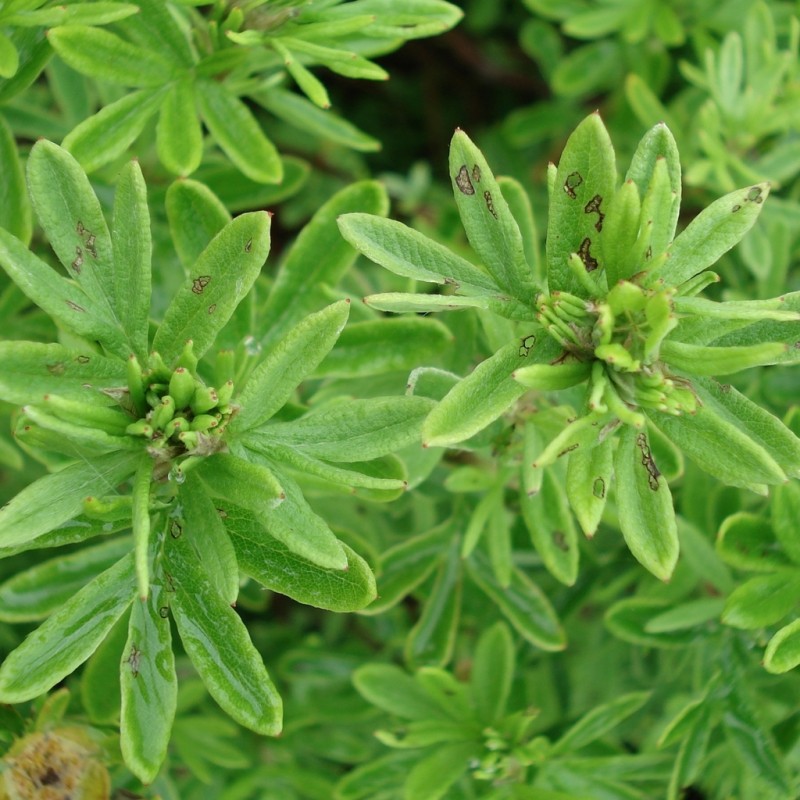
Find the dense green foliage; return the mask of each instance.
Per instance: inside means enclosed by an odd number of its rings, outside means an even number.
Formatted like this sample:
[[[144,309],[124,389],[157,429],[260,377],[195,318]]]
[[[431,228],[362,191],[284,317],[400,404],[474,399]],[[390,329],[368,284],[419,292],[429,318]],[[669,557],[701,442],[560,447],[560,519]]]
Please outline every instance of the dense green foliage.
[[[463,0],[138,0],[131,2],[8,0],[0,12],[0,656],[0,799],[129,797],[240,800],[680,800],[791,800],[800,794],[800,411],[800,273],[795,266],[800,224],[800,25],[791,4],[777,0]]]

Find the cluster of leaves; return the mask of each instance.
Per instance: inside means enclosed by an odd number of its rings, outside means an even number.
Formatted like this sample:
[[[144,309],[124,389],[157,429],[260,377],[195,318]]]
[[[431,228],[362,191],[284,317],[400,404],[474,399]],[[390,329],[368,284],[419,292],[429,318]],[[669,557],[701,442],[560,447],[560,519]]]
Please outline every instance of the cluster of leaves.
[[[748,797],[788,800],[798,794],[800,718],[797,713],[800,430],[796,408],[800,309],[794,254],[797,25],[782,3],[747,0],[720,3],[562,2],[466,2],[466,32],[486,66],[506,9],[526,21],[519,40],[553,95],[475,136],[516,178],[496,177],[478,146],[460,129],[450,142],[449,185],[437,185],[437,166],[357,182],[379,141],[329,110],[341,78],[386,79],[377,57],[456,25],[463,12],[443,0],[281,0],[57,3],[19,0],[0,10],[0,165],[4,180],[0,217],[0,419],[0,490],[0,799],[38,796],[336,800],[623,800]],[[621,182],[607,125],[630,165]],[[601,97],[603,114],[585,114],[588,96]],[[278,229],[279,261],[263,269]],[[284,226],[307,223],[287,245]]]

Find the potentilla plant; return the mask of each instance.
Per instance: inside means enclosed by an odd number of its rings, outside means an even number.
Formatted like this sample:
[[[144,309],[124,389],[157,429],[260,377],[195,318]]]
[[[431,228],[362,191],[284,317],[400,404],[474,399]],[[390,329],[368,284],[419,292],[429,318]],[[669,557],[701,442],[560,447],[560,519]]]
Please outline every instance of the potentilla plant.
[[[640,142],[623,183],[618,185],[613,146],[598,114],[585,118],[569,139],[558,166],[548,172],[550,203],[546,248],[546,275],[535,274],[533,219],[523,188],[510,178],[496,180],[479,150],[461,130],[451,143],[450,171],[455,197],[468,238],[481,263],[473,264],[401,223],[354,213],[339,220],[344,237],[373,261],[404,277],[447,287],[442,294],[380,294],[364,298],[369,305],[390,312],[426,312],[478,308],[490,340],[507,342],[452,388],[423,423],[425,446],[460,446],[504,413],[522,430],[526,444],[518,483],[534,496],[542,486],[542,469],[566,459],[566,495],[586,535],[595,534],[614,478],[619,526],[633,555],[656,576],[668,580],[678,557],[678,537],[670,489],[656,462],[652,440],[666,438],[708,472],[728,484],[766,494],[768,486],[800,475],[800,440],[774,416],[716,378],[755,366],[799,361],[800,297],[797,293],[768,300],[716,302],[698,295],[720,277],[708,269],[744,236],[757,219],[770,186],[752,185],[716,200],[675,237],[680,205],[680,163],[673,137],[664,125],[655,126]],[[563,391],[575,410],[558,432],[545,443],[531,405],[546,404],[551,392]],[[577,544],[553,529],[559,549],[577,551]]]
[[[418,440],[421,422],[434,404],[425,398],[400,397],[322,405],[310,413],[293,399],[297,387],[329,353],[348,319],[347,298],[293,321],[259,358],[253,340],[205,359],[229,322],[238,326],[237,308],[257,279],[270,247],[270,214],[259,211],[212,223],[213,203],[206,188],[184,181],[177,193],[194,192],[195,230],[182,230],[181,253],[198,252],[152,337],[150,320],[151,240],[145,185],[137,162],[127,164],[117,183],[111,231],[85,173],[69,152],[42,140],[33,147],[28,164],[29,191],[38,219],[68,277],[60,275],[9,232],[0,230],[0,264],[34,302],[51,315],[62,332],[62,343],[2,342],[0,399],[22,405],[15,431],[21,444],[56,470],[19,492],[0,512],[0,555],[79,542],[96,536],[132,531],[68,557],[38,564],[3,587],[2,615],[7,619],[47,620],[7,658],[0,671],[0,702],[24,702],[46,692],[86,660],[130,607],[128,638],[121,655],[121,747],[127,765],[144,782],[152,781],[164,759],[176,706],[176,681],[169,618],[174,618],[184,648],[212,696],[237,722],[262,734],[278,734],[282,723],[281,700],[234,606],[241,573],[300,602],[339,611],[361,609],[375,597],[374,579],[367,563],[343,543],[307,503],[298,482],[307,474],[330,485],[395,494],[404,488],[403,464],[385,454]],[[383,196],[368,202],[370,183],[348,188],[345,208],[381,209]],[[63,590],[67,563],[80,564],[78,584]]]

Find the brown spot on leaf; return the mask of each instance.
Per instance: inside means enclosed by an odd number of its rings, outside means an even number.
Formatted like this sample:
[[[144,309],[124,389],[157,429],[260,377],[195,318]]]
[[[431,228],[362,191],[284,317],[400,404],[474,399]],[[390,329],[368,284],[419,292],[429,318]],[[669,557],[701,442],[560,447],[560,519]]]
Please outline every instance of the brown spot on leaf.
[[[641,463],[647,471],[648,475],[648,483],[651,490],[658,491],[659,487],[658,478],[661,474],[656,465],[649,446],[646,434],[644,432],[637,434],[636,442],[641,452],[642,456]]]
[[[602,229],[605,215],[601,210],[602,198],[598,193],[584,206],[584,212],[588,214],[595,213],[599,216],[594,225],[595,228],[599,233]]]
[[[598,477],[593,481],[592,492],[595,498],[602,499],[605,497],[605,482],[602,477]]]
[[[66,305],[73,310],[78,312],[85,313],[85,309],[79,305],[70,300],[66,300]]]
[[[488,191],[484,191],[483,195],[487,208],[494,218],[497,219],[498,215],[494,207],[493,200],[490,191],[486,190]]]
[[[211,280],[211,276],[206,275],[202,275],[193,279],[192,288],[192,292],[198,295],[202,294],[204,290]]]
[[[736,213],[741,210],[742,206],[739,204],[735,204],[732,208],[732,213]]]
[[[244,250],[246,253],[250,253],[252,249],[252,238],[245,243]]]
[[[480,182],[482,177],[480,167],[474,163],[472,171],[472,179],[476,182]]]
[[[166,619],[169,615],[169,607],[167,606],[161,606],[159,609],[159,616],[162,618]]]
[[[90,357],[85,355],[80,355],[75,358],[76,362],[83,365],[88,364],[90,361]]]
[[[466,164],[465,164],[460,167],[458,174],[455,177],[455,182],[458,189],[465,195],[475,195],[475,190],[472,184]]]
[[[566,179],[564,185],[564,189],[568,196],[573,199],[577,199],[577,195],[575,189],[583,183],[583,177],[576,171],[569,174]]]
[[[50,374],[55,376],[59,376],[63,374],[65,370],[65,366],[63,362],[58,362],[51,364],[45,364],[47,370]]]
[[[131,651],[127,660],[126,660],[130,667],[132,676],[136,678],[139,673],[140,660],[141,656],[141,651],[137,648],[135,644],[132,644]]]
[[[763,203],[763,191],[761,187],[757,186],[752,186],[748,191],[746,197],[746,201],[754,202],[758,204]]]
[[[536,335],[529,335],[521,339],[521,344],[519,349],[519,353],[520,357],[527,357],[535,344],[536,340]]]
[[[183,527],[181,522],[176,519],[172,519],[169,525],[169,532],[173,539],[179,539],[183,532]]]
[[[567,552],[569,549],[565,534],[561,531],[554,531],[552,535],[552,539],[555,546],[563,552]]]
[[[96,241],[96,237],[94,234],[90,234],[86,241],[86,249],[92,256],[95,260],[97,258]]]
[[[77,245],[75,250],[76,254],[76,258],[71,262],[71,267],[75,272],[76,274],[80,274],[83,263],[83,254],[82,249]]]
[[[211,304],[208,308],[208,314],[210,315],[214,313],[217,307],[217,304]]]
[[[582,261],[587,272],[590,272],[596,270],[600,263],[590,254],[591,240],[587,237],[583,239],[578,250],[578,254]]]

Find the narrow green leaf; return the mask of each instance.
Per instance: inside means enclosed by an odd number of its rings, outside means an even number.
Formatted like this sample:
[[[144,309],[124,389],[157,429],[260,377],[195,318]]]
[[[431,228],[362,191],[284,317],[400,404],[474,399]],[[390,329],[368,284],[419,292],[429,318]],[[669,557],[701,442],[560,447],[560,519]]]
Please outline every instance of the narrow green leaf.
[[[513,569],[509,587],[502,587],[494,576],[487,558],[480,551],[476,551],[466,563],[468,572],[477,584],[497,606],[509,622],[526,640],[545,651],[560,651],[566,647],[566,636],[553,608],[545,595],[535,583],[517,568]]]
[[[534,546],[548,571],[562,583],[570,587],[575,583],[578,574],[579,554],[577,532],[569,509],[567,497],[560,475],[556,475],[552,469],[545,469],[540,491],[531,497],[521,492],[520,501],[522,515]]]
[[[35,342],[0,342],[0,361],[3,365],[0,375],[0,398],[7,402],[20,405],[47,394],[53,394],[68,399],[81,400],[91,404],[110,405],[110,399],[99,393],[98,389],[125,386],[125,364],[117,359],[112,359],[90,352],[75,351],[58,344],[46,344]]]
[[[71,673],[92,654],[130,604],[135,593],[133,556],[129,554],[74,595],[42,625],[31,634],[6,659],[0,669],[0,699],[6,703],[19,703],[38,697]]]
[[[369,306],[377,310],[395,313],[409,313],[424,314],[432,312],[475,308],[484,309],[514,320],[534,321],[537,314],[532,309],[512,299],[500,296],[491,297],[483,295],[477,296],[394,293],[383,293],[366,296],[363,301]]]
[[[520,230],[483,155],[463,131],[457,130],[451,141],[449,163],[455,198],[469,240],[489,273],[499,286],[521,302],[531,302],[535,291],[532,271],[526,260]]]
[[[770,640],[764,653],[764,669],[773,674],[782,674],[791,670],[800,665],[800,618],[781,628]]]
[[[468,292],[499,292],[497,283],[487,274],[450,250],[421,233],[398,222],[363,213],[352,213],[341,216],[338,221],[339,227],[345,239],[368,258],[398,275],[421,281],[454,286],[456,290],[463,286]]]
[[[132,548],[129,537],[124,537],[53,558],[17,573],[0,585],[0,620],[7,622],[29,622],[44,619],[59,608],[81,588],[100,573],[115,563]]]
[[[169,621],[165,612],[169,608],[167,591],[160,584],[154,583],[147,601],[134,601],[128,629],[128,636],[120,661],[121,708],[120,725],[120,746],[126,766],[144,783],[150,783],[155,779],[166,756],[177,703],[177,682]]]
[[[390,318],[353,323],[347,326],[340,335],[334,347],[315,371],[318,376],[352,377],[383,374],[394,371],[409,371],[420,363],[430,363],[451,349],[454,342],[454,336],[446,326],[434,319]]]
[[[19,66],[19,54],[12,40],[4,33],[0,32],[0,77],[5,78],[10,78],[15,75]]]
[[[24,243],[29,244],[32,233],[32,216],[22,168],[14,136],[6,122],[0,117],[0,172],[4,176],[0,189],[0,226],[10,232]]]
[[[613,196],[608,204],[602,228],[602,235],[599,240],[602,250],[608,285],[613,287],[619,280],[626,280],[639,271],[642,265],[639,260],[640,250],[636,246],[640,231],[641,198],[636,183],[629,178]]]
[[[169,171],[179,175],[189,175],[197,169],[202,159],[203,151],[202,132],[195,106],[194,86],[188,78],[174,82],[163,100],[156,130],[156,143],[159,160]]]
[[[118,100],[106,106],[94,115],[77,125],[63,140],[63,145],[77,160],[87,172],[91,172],[124,154],[142,132],[146,124],[156,113],[164,98],[165,88],[145,89],[125,95]]]
[[[140,461],[132,483],[132,527],[134,542],[134,555],[137,583],[140,600],[144,601],[148,598],[150,583],[150,543],[151,531],[150,508],[150,494],[155,461],[146,453],[140,456]]]
[[[260,183],[280,183],[284,174],[277,150],[265,135],[257,121],[245,104],[223,85],[213,81],[203,81],[197,85],[196,98],[199,110],[205,124],[218,144],[238,169],[249,178]]]
[[[213,343],[219,331],[224,327],[257,278],[270,249],[270,216],[264,212],[253,212],[238,216],[215,236],[198,258],[184,283],[172,299],[154,339],[153,346],[169,364],[179,356],[187,340],[192,338],[195,355],[199,358]]]
[[[235,551],[216,506],[196,476],[190,473],[185,482],[179,489],[179,496],[183,504],[184,524],[182,533],[188,536],[198,556],[202,560],[212,584],[217,590],[224,601],[231,605],[235,605],[239,590],[239,572]]]
[[[254,93],[251,98],[277,117],[302,130],[308,131],[320,137],[361,152],[372,152],[380,150],[381,146],[378,140],[359,129],[353,124],[330,111],[321,109],[299,94],[275,87],[262,92]]]
[[[398,797],[409,770],[419,759],[419,755],[416,751],[399,750],[391,753],[387,756],[379,757],[356,767],[350,771],[337,783],[333,797],[337,800],[384,800],[384,798]]]
[[[295,447],[312,456],[334,462],[365,461],[385,455],[418,441],[422,422],[435,405],[429,398],[407,396],[357,400],[334,404],[328,408],[313,412],[290,422],[270,424],[248,436],[248,441],[263,441],[266,447],[271,442]]]
[[[681,603],[650,619],[645,626],[645,631],[656,633],[694,628],[711,620],[717,620],[722,613],[725,603],[724,598],[700,598]]]
[[[503,621],[499,621],[483,632],[477,644],[470,674],[470,683],[471,693],[479,719],[484,725],[494,725],[504,717],[514,675],[514,644],[509,629]]]
[[[409,632],[404,645],[404,658],[410,669],[416,669],[422,666],[444,666],[452,657],[461,609],[462,568],[457,539],[451,545],[449,555],[441,564],[430,593],[426,598],[422,612],[418,620]]]
[[[570,454],[567,467],[566,492],[571,507],[585,535],[590,538],[595,534],[606,505],[608,490],[611,485],[613,457],[613,439],[610,437],[593,449],[584,449]]]
[[[295,58],[285,44],[285,38],[275,37],[269,42],[283,60],[283,65],[292,77],[299,88],[315,106],[324,109],[330,108],[331,103],[327,92],[322,82],[299,61]]]
[[[117,182],[115,194],[112,241],[114,305],[123,328],[127,333],[135,353],[142,362],[148,355],[148,330],[151,282],[151,246],[150,219],[147,201],[147,192],[141,170],[137,162],[133,161],[124,168]]]
[[[159,0],[137,0],[138,13],[128,18],[124,26],[127,34],[141,46],[153,52],[159,53],[182,67],[193,67],[196,61],[189,43],[187,33],[177,21],[171,8]]]
[[[75,70],[90,77],[134,87],[156,87],[167,83],[177,75],[177,68],[173,63],[161,57],[158,51],[142,48],[128,42],[107,30],[83,25],[68,25],[55,28],[48,33],[50,43],[62,59]]]
[[[233,432],[241,432],[258,427],[271,418],[288,401],[298,384],[316,368],[332,348],[345,324],[349,314],[349,299],[331,305],[321,311],[307,317],[297,324],[279,341],[274,343],[265,357],[252,373],[239,399],[241,410],[228,427]]]
[[[424,446],[443,446],[456,444],[479,432],[506,411],[511,404],[525,392],[526,388],[517,383],[511,376],[516,369],[525,365],[526,356],[520,353],[520,345],[515,342],[502,348],[491,357],[477,366],[470,375],[458,382],[430,414],[423,425],[422,435]]]
[[[716,550],[725,563],[735,568],[750,571],[771,572],[792,566],[790,561],[774,534],[775,524],[771,529],[768,520],[761,516],[746,512],[739,512],[726,517],[721,526],[716,540]],[[793,517],[792,523],[793,529],[797,519]]]
[[[798,520],[800,520],[800,485],[795,481],[775,487],[771,509],[772,528],[783,549],[795,564],[800,565],[800,541],[797,535]]]
[[[660,345],[660,355],[665,362],[680,371],[695,375],[723,376],[754,367],[780,363],[788,348],[782,343],[766,343],[746,346],[710,347],[667,340]]]
[[[87,661],[82,671],[80,685],[80,700],[92,723],[98,725],[119,725],[121,697],[120,686],[120,658],[127,640],[130,612],[126,611],[117,621],[105,638]]]
[[[675,516],[669,486],[659,470],[652,455],[647,434],[643,431],[638,432],[630,426],[625,425],[618,436],[618,445],[614,460],[616,495],[620,527],[628,547],[640,563],[661,580],[669,580],[678,558],[679,544]]]
[[[222,511],[224,523],[233,543],[241,570],[268,589],[290,597],[300,603],[337,612],[349,612],[363,609],[376,597],[375,580],[367,563],[345,544],[341,544],[347,558],[347,569],[324,568],[298,555],[276,538],[269,536],[262,522],[253,513],[221,500],[218,504]]]
[[[667,251],[668,258],[664,265],[651,271],[648,276],[648,283],[652,284],[660,280],[671,286],[678,286],[714,264],[726,252],[739,242],[752,226],[760,213],[769,191],[769,183],[762,183],[724,195],[704,209],[674,241]]]
[[[282,502],[284,497],[284,489],[274,473],[266,466],[254,463],[231,453],[216,453],[202,461],[193,471],[204,482],[206,492],[258,512],[262,512],[272,508]]]
[[[231,217],[224,205],[214,193],[202,183],[189,179],[175,181],[167,190],[165,204],[172,239],[179,258],[185,268],[191,268],[214,237],[231,222]]]
[[[39,478],[20,492],[0,510],[0,546],[10,547],[27,542],[53,530],[82,513],[83,500],[88,495],[116,494],[118,485],[135,471],[139,458],[139,453],[123,452],[99,456],[90,463],[77,463],[67,467],[56,473]]]
[[[601,705],[591,710],[561,736],[553,745],[552,754],[558,755],[578,750],[603,736],[641,708],[651,696],[651,692],[633,692]]]
[[[354,671],[352,679],[356,689],[366,700],[384,711],[404,719],[451,719],[447,714],[431,702],[431,698],[421,685],[400,668],[394,665],[373,663],[362,666]]]
[[[572,253],[585,254],[581,257],[588,272],[604,268],[603,255],[599,242],[605,213],[615,190],[616,170],[613,146],[599,115],[595,113],[584,119],[571,135],[566,144],[559,163],[549,211],[546,252],[549,291],[561,290],[584,296],[587,294],[567,264]]]
[[[246,627],[234,610],[225,602],[207,577],[201,563],[189,544],[188,537],[168,538],[164,561],[176,593],[171,597],[171,608],[184,648],[212,697],[236,722],[262,735],[278,735],[282,726],[282,702],[265,668],[261,657],[251,641]]]
[[[416,800],[424,796],[427,800],[439,800],[468,769],[472,760],[480,750],[478,742],[462,742],[440,746],[432,753],[421,760],[411,769],[405,784],[405,800]]]
[[[796,570],[784,569],[777,572],[752,578],[739,586],[728,597],[722,617],[724,623],[733,627],[748,630],[760,628],[777,623],[796,606],[800,598],[800,573]]]

